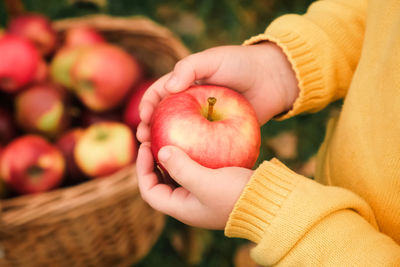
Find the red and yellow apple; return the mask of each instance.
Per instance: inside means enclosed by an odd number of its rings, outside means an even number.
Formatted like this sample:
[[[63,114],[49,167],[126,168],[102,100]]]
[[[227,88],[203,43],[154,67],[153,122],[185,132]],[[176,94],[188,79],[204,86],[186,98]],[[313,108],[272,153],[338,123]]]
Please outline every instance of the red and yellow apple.
[[[105,41],[102,35],[95,29],[89,26],[77,26],[71,28],[66,31],[65,36],[65,41],[64,45],[69,46],[94,45],[92,44],[95,44],[104,43]]]
[[[40,56],[37,50],[30,41],[21,37],[4,34],[0,39],[0,90],[2,90],[11,93],[16,92],[22,89],[22,87],[28,84],[34,80],[39,64]]]
[[[103,44],[94,46],[80,55],[77,61],[72,68],[72,78],[74,86],[74,91],[83,104],[93,111],[99,112],[109,110],[116,107],[122,103],[124,99],[128,94],[130,90],[139,80],[142,74],[140,65],[132,56],[119,47],[108,44]]]
[[[77,61],[78,57],[86,50],[91,48],[87,46],[78,46],[80,47],[73,46],[70,47],[64,47],[58,50],[54,56],[51,62],[50,67],[50,73],[52,80],[70,89],[73,87],[71,72],[73,66]]]
[[[158,152],[163,146],[173,145],[182,149],[194,160],[207,168],[219,168],[231,166],[252,168],[258,158],[260,146],[260,128],[254,110],[248,101],[240,94],[230,89],[224,87],[208,85],[193,86],[182,92],[170,95],[163,99],[154,111],[151,122],[151,149],[156,160],[158,163]]]
[[[38,133],[51,137],[54,137],[67,127],[67,117],[64,106],[62,93],[54,86],[50,84],[39,84],[31,87],[18,94],[15,100],[15,114],[18,125],[27,132]]]
[[[5,147],[2,153],[0,163],[0,177],[15,191],[22,194],[27,194],[43,192],[47,191],[59,185],[63,178],[65,165],[63,157],[60,151],[53,145],[49,143],[42,137],[33,135],[28,135],[17,138]]]
[[[113,173],[134,162],[137,154],[137,146],[135,138],[130,128],[124,124],[116,122],[100,122],[92,125],[86,129],[80,137],[76,144],[74,152],[75,161],[81,170],[88,176],[92,178],[103,177]]]
[[[10,34],[19,36],[27,39],[33,42],[33,43],[42,55],[48,55],[54,51],[56,44],[57,36],[55,31],[52,27],[51,23],[48,18],[40,14],[29,14],[17,17],[11,20],[8,26],[8,31]]]
[[[125,108],[124,115],[124,122],[128,125],[134,130],[136,130],[141,120],[140,121],[139,112],[139,105],[142,98],[147,89],[151,86],[154,81],[152,80],[146,80],[144,81],[139,83],[139,85],[133,90]]]

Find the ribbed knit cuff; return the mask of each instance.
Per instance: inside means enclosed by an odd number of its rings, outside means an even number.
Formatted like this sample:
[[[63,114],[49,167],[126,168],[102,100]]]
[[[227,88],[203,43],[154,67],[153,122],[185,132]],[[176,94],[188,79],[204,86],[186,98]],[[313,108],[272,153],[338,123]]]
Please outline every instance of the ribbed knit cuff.
[[[315,55],[311,50],[311,47],[307,44],[306,39],[301,32],[296,32],[294,29],[301,31],[302,27],[297,24],[301,23],[306,24],[299,16],[288,15],[280,18],[271,23],[264,33],[253,37],[243,43],[245,45],[255,44],[264,41],[270,41],[275,43],[283,50],[292,66],[297,78],[300,91],[298,97],[294,103],[292,109],[275,119],[282,120],[304,112],[314,112],[323,108],[330,100],[333,96],[324,91],[324,84],[322,72],[317,63]]]
[[[282,166],[280,162],[274,160],[263,162],[254,173],[234,208],[231,214],[225,229],[225,235],[229,237],[234,237],[245,238],[257,243],[260,241],[266,229],[274,218],[277,212],[295,186],[298,181],[298,176],[287,168]],[[257,198],[252,197],[256,194]]]

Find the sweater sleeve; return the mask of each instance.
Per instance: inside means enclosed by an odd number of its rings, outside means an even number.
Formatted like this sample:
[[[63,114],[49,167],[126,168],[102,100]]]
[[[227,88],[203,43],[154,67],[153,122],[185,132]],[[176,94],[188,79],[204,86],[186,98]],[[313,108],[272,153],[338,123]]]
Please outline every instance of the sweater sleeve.
[[[252,177],[235,206],[231,214],[225,229],[225,234],[229,237],[237,237],[249,239],[258,245],[252,250],[252,257],[258,263],[265,266],[275,265],[290,266],[314,266],[398,266],[400,262],[400,246],[389,237],[379,232],[372,210],[364,200],[350,191],[336,187],[322,185],[310,179],[294,173],[277,160],[263,162],[254,173]]]
[[[292,65],[299,82],[300,93],[291,110],[277,119],[285,119],[304,112],[315,112],[321,110],[330,103],[345,96],[359,59],[364,35],[367,7],[367,0],[321,0],[313,3],[304,15],[291,14],[282,16],[273,21],[262,34],[255,36],[244,42],[244,46],[266,41],[272,41],[282,48]]]

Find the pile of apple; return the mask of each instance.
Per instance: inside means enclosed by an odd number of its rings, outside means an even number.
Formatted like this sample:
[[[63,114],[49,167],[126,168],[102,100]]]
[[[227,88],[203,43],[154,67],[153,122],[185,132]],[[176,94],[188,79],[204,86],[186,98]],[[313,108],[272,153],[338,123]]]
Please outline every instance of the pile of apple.
[[[135,131],[139,122],[138,105],[143,94],[152,82],[136,57],[118,45],[109,43],[99,32],[88,26],[73,27],[66,31],[61,39],[47,18],[39,14],[27,14],[11,20],[4,32],[0,33],[0,177],[11,195],[41,193],[62,186],[74,185],[94,178],[105,177],[133,163],[137,153],[137,142],[135,138]]]

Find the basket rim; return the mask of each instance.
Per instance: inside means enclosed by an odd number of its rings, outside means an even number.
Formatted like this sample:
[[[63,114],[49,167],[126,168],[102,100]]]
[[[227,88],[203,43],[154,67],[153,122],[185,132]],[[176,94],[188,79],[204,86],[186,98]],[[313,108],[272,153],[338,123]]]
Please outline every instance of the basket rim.
[[[183,43],[179,36],[178,36],[169,29],[159,23],[158,23],[143,15],[123,16],[114,16],[103,14],[93,14],[80,17],[67,18],[54,21],[52,26],[59,32],[65,30],[73,25],[77,26],[90,24],[101,28],[103,31],[108,30],[114,30],[118,27],[118,30],[125,30],[128,32],[133,32],[136,34],[161,39],[171,44],[170,47],[179,59],[183,58],[189,55],[190,51]]]
[[[136,176],[136,166],[133,164],[109,176],[95,178],[80,184],[70,187],[60,188],[46,192],[32,195],[24,195],[13,198],[2,200],[0,204],[2,211],[0,218],[0,229],[8,231],[29,223],[46,224],[64,219],[60,218],[71,211],[77,211],[70,216],[77,217],[83,214],[109,206],[111,197],[115,197],[113,203],[134,195],[139,195],[139,191]],[[85,206],[85,209],[80,211],[76,209]],[[54,220],[50,220],[48,216],[55,216]],[[95,206],[90,204],[96,203]]]

